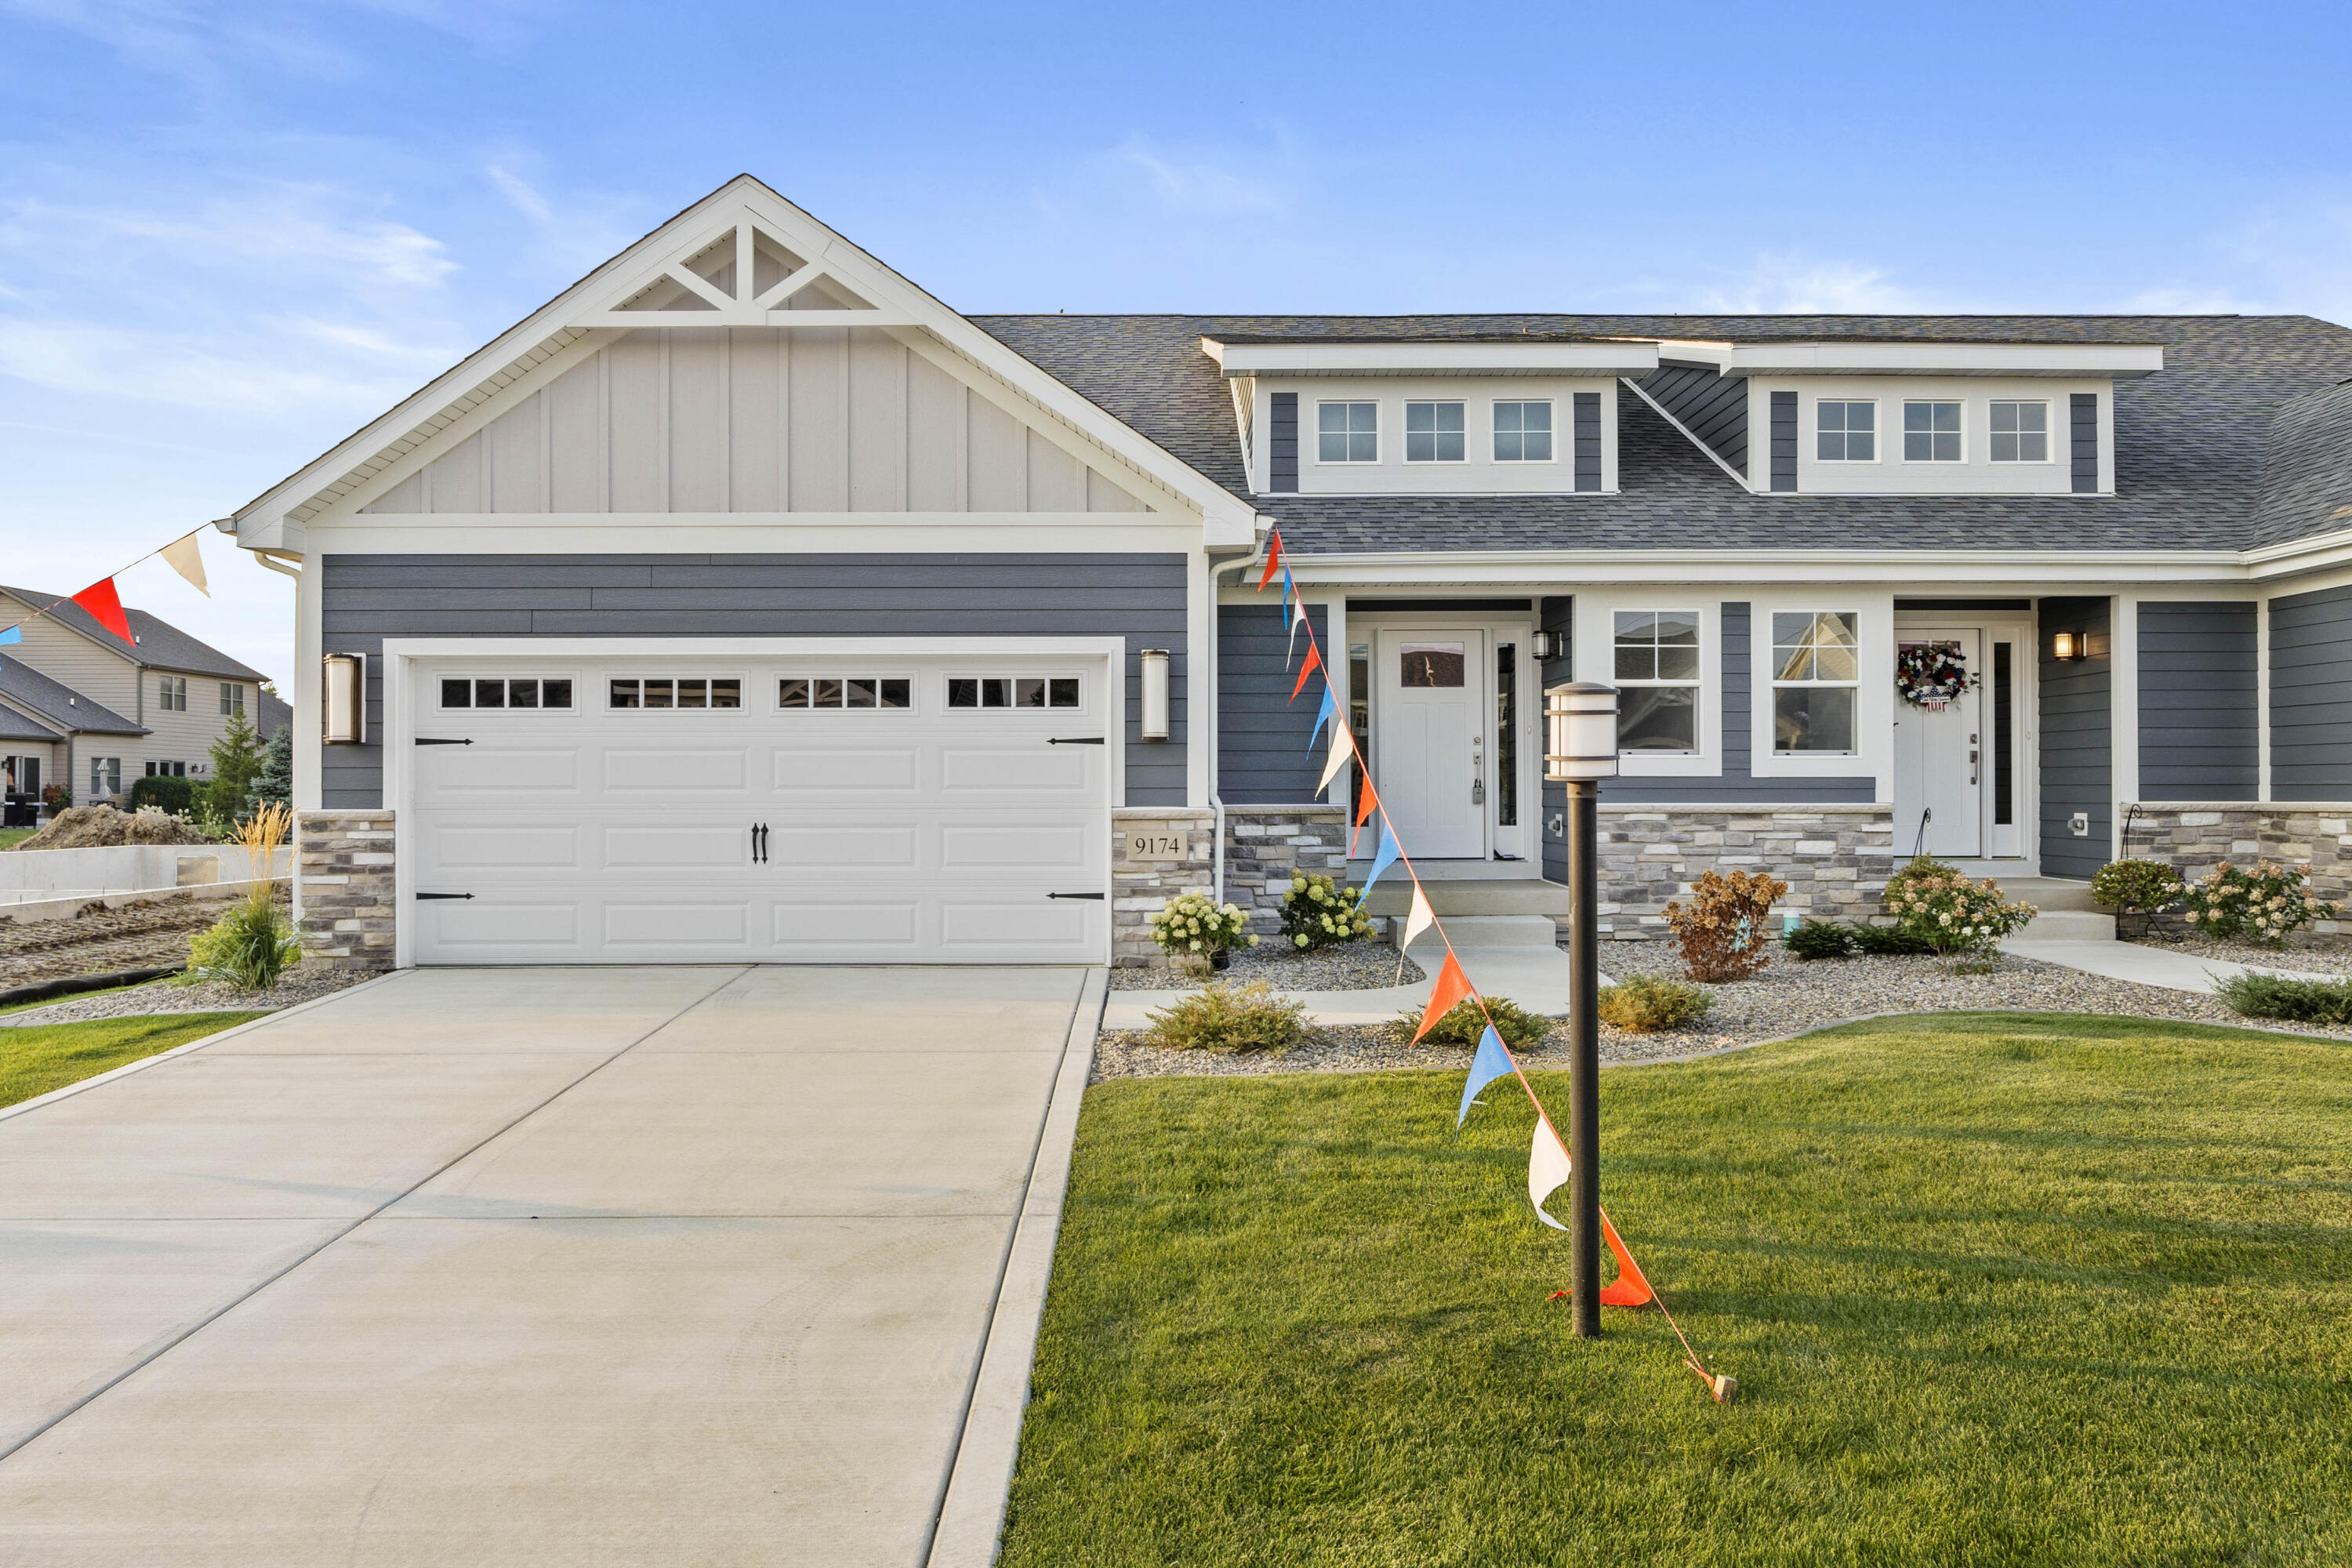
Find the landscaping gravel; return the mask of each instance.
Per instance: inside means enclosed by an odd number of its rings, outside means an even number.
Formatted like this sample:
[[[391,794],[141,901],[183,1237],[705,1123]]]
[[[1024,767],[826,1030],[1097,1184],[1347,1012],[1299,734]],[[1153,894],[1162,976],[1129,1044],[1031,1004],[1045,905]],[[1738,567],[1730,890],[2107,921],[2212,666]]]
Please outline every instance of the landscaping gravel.
[[[2308,944],[2272,948],[2257,942],[2216,941],[2209,938],[2166,940],[2147,938],[2134,943],[2189,957],[2225,960],[2255,967],[2333,974],[2352,974],[2352,949],[2338,941],[2324,940]]]
[[[1402,980],[1398,976],[1398,952],[1391,944],[1369,940],[1304,952],[1275,945],[1280,940],[1270,936],[1257,947],[1234,951],[1228,970],[1210,977],[1245,983],[1264,978],[1280,989],[1291,991],[1360,990],[1416,983],[1426,976],[1420,965],[1409,958],[1404,961]],[[1179,990],[1204,984],[1201,979],[1172,969],[1122,968],[1110,971],[1110,990]]]
[[[188,1013],[278,1010],[330,994],[373,976],[367,972],[321,966],[299,966],[266,991],[245,991],[218,981],[184,984],[172,979],[82,997],[70,997],[53,1004],[0,1015],[0,1027],[69,1023],[100,1018]]]
[[[1644,1035],[1601,1026],[1600,1054],[1605,1065],[1708,1054],[1786,1037],[1844,1021],[1885,1015],[1969,1010],[2024,1011],[2118,1015],[2262,1028],[2280,1026],[2237,1015],[2214,997],[2116,981],[2005,954],[1989,975],[1954,975],[1934,958],[1858,958],[1802,963],[1781,956],[1753,980],[1713,987],[1715,1007],[1692,1026]],[[1387,1027],[1328,1029],[1321,1039],[1278,1057],[1174,1050],[1152,1047],[1142,1032],[1105,1031],[1097,1039],[1094,1078],[1360,1071],[1417,1067],[1465,1070],[1473,1054],[1468,1048],[1411,1047]],[[1680,977],[1680,963],[1665,944],[1627,944],[1603,949],[1601,968],[1614,980],[1640,972]],[[1557,1029],[1540,1050],[1517,1053],[1530,1066],[1564,1067],[1568,1041]],[[2352,1028],[2297,1025],[2288,1032],[2352,1039]]]

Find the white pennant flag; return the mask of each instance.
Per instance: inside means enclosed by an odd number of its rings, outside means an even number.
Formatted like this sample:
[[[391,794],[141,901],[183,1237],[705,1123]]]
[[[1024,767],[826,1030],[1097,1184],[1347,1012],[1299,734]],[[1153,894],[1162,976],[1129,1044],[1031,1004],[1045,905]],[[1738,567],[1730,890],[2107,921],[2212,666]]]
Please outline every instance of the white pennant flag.
[[[1318,794],[1327,790],[1352,755],[1351,737],[1345,725],[1335,721],[1332,729],[1332,738],[1327,763],[1318,787]]]
[[[1290,591],[1288,606],[1289,617],[1286,651],[1286,664],[1294,658],[1297,632],[1301,626],[1306,624],[1307,616],[1303,603],[1293,587]]]
[[[1398,944],[1401,952],[1410,947],[1419,935],[1432,928],[1435,923],[1433,912],[1423,890],[1416,879],[1414,882],[1411,904],[1402,940]]]
[[[1545,1212],[1544,1204],[1552,1192],[1569,1181],[1572,1171],[1569,1155],[1548,1118],[1539,1114],[1534,1129],[1528,1173],[1528,1194],[1540,1221],[1555,1228],[1569,1229]]]
[[[192,585],[209,598],[209,592],[205,572],[203,564],[196,534],[193,533],[162,547],[158,554]]]

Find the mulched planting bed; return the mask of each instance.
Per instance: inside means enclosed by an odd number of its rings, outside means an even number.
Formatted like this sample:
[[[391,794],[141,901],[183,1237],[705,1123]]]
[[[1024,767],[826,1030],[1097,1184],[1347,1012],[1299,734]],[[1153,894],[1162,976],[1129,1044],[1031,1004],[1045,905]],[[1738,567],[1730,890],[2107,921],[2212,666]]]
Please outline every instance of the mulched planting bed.
[[[1230,957],[1228,969],[1208,978],[1244,984],[1264,978],[1280,990],[1301,991],[1374,989],[1421,981],[1426,973],[1411,958],[1404,960],[1402,981],[1398,977],[1398,952],[1389,943],[1366,941],[1303,952],[1279,946],[1280,937],[1268,936],[1255,948],[1235,950]],[[1178,990],[1199,986],[1204,981],[1173,970],[1123,968],[1110,971],[1109,987],[1114,990]]]
[[[184,894],[168,900],[110,910],[95,901],[73,919],[20,922],[0,918],[0,989],[53,978],[185,963],[192,938],[215,923],[230,907],[224,900],[202,900]]]

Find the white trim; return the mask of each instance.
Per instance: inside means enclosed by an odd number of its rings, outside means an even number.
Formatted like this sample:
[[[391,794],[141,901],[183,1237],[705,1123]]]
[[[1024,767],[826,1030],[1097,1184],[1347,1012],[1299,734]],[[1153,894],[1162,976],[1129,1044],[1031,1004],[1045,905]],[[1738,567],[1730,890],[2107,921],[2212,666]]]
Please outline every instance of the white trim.
[[[1595,375],[1645,374],[1658,367],[1655,344],[1623,341],[1599,342],[1500,342],[1397,341],[1238,344],[1204,335],[1199,342],[1202,353],[1218,363],[1226,377],[1395,374],[1407,375]]]
[[[1895,460],[1903,464],[1933,465],[1966,465],[1970,463],[1969,424],[1967,418],[1968,399],[1929,395],[1917,397],[1905,397],[1902,401],[1905,417],[1899,433],[1903,437],[1906,449]],[[1907,409],[1915,405],[1930,407],[1951,405],[1958,411],[1959,426],[1958,432],[1959,451],[1956,457],[1948,458],[1913,458],[1907,453],[1908,437],[1912,433],[1907,424]],[[1931,428],[1917,433],[1927,436],[1932,452],[1935,437],[1944,433]]]
[[[1832,374],[1901,375],[1909,374],[2138,378],[2156,374],[2163,369],[2164,350],[2161,346],[2107,343],[2073,344],[1894,342],[1816,342],[1773,343],[1733,343],[1721,372],[1726,374],[1770,375]]]
[[[2137,595],[2120,591],[2111,599],[2110,666],[2111,704],[2111,858],[2121,842],[2122,804],[2139,800],[2139,721],[2140,717]]]
[[[1697,751],[1688,753],[1621,752],[1621,774],[1629,777],[1717,777],[1723,773],[1720,599],[1691,593],[1685,586],[1665,591],[1643,588],[1614,595],[1580,584],[1574,595],[1572,668],[1584,679],[1617,683],[1614,679],[1615,615],[1619,612],[1690,612],[1698,616],[1699,640],[1696,712]]]
[[[1314,405],[1316,415],[1314,435],[1316,450],[1313,467],[1378,467],[1382,460],[1380,455],[1382,439],[1381,413],[1381,402],[1378,399],[1342,396],[1331,398],[1318,398]],[[1375,418],[1372,430],[1374,457],[1364,459],[1345,458],[1334,460],[1325,459],[1320,456],[1322,444],[1321,410],[1330,406],[1369,406],[1373,410]],[[1328,434],[1339,434],[1345,442],[1358,433],[1350,428]]]
[[[1288,558],[1297,581],[1353,585],[1443,584],[1449,587],[1520,589],[1526,584],[1774,582],[1933,584],[1941,595],[2015,584],[2109,584],[2123,581],[2197,582],[2238,578],[2239,552],[2220,551],[2023,551],[1693,550],[1539,550],[1321,553]]]
[[[1755,778],[1874,777],[1878,800],[1892,804],[1894,783],[1893,727],[1895,717],[1893,676],[1895,645],[1894,594],[1888,591],[1842,591],[1838,584],[1826,584],[1804,589],[1767,591],[1749,595],[1749,773]],[[1778,753],[1774,747],[1773,614],[1847,611],[1856,616],[1855,749],[1853,752]]]
[[[1074,552],[1199,553],[1199,525],[1160,513],[1022,513],[456,514],[376,514],[340,519],[314,529],[310,549],[316,553],[512,553],[516,554],[901,552]]]
[[[1466,419],[1471,399],[1465,397],[1443,397],[1407,398],[1403,403],[1404,421],[1400,432],[1403,444],[1400,455],[1401,463],[1420,467],[1437,466],[1467,466],[1472,460],[1469,456],[1471,432]],[[1410,422],[1411,409],[1418,405],[1433,408],[1451,405],[1462,409],[1463,427],[1459,432],[1447,432],[1433,428],[1426,433],[1433,437],[1444,434],[1459,434],[1463,439],[1463,457],[1454,459],[1436,458],[1415,459],[1410,456],[1410,444],[1412,432]]]
[[[1802,405],[1811,412],[1812,462],[1843,466],[1876,465],[1885,461],[1885,426],[1878,417],[1880,399],[1874,395],[1851,395],[1823,396],[1816,395]],[[1821,406],[1830,402],[1846,407],[1858,404],[1866,404],[1873,410],[1872,435],[1874,457],[1867,458],[1823,458],[1819,454],[1819,436],[1832,433],[1845,435],[1849,440],[1853,433],[1849,427],[1834,432],[1823,432],[1819,422]],[[1805,442],[1801,420],[1801,448]]]
[[[1489,455],[1486,460],[1496,465],[1517,468],[1559,464],[1563,443],[1557,416],[1558,399],[1552,395],[1511,397],[1490,396],[1486,400],[1488,416],[1486,449]],[[1550,423],[1546,433],[1549,437],[1553,456],[1545,459],[1505,458],[1493,455],[1495,443],[1501,433],[1496,426],[1495,411],[1504,401],[1521,406],[1539,404],[1546,406]],[[1570,430],[1568,444],[1572,445],[1574,416],[1571,393]],[[1518,433],[1523,438],[1528,432],[1523,429]]]
[[[2255,599],[2257,644],[2258,802],[2267,804],[2273,800],[2273,769],[2272,633],[2271,600],[2266,597]]]
[[[2057,462],[2057,444],[2052,412],[2054,401],[2048,397],[2009,396],[1989,398],[1987,402],[1986,463],[2008,466],[2048,466]],[[2030,431],[2000,432],[1993,426],[1993,411],[2002,405],[2041,407],[2043,411],[2043,427],[2040,433],[2044,440],[2044,456],[2042,459],[2016,458],[2000,458],[1993,451],[1994,438],[2002,434],[2015,434],[2021,440]]]

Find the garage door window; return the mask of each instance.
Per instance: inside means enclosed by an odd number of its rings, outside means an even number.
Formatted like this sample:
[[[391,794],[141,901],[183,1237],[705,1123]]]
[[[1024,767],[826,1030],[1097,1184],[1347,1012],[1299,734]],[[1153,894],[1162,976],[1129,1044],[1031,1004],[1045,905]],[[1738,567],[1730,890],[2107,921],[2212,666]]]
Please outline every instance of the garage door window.
[[[440,700],[443,710],[491,709],[570,710],[572,705],[572,682],[568,679],[508,679],[444,678],[440,682]]]
[[[1080,679],[1075,677],[1047,678],[951,678],[947,681],[948,705],[950,709],[1076,709],[1081,706]]]
[[[779,707],[789,710],[906,710],[911,708],[911,679],[903,678],[854,678],[781,677],[778,692]]]
[[[733,710],[741,708],[740,679],[730,678],[633,678],[610,680],[609,706],[615,710],[723,709]]]

